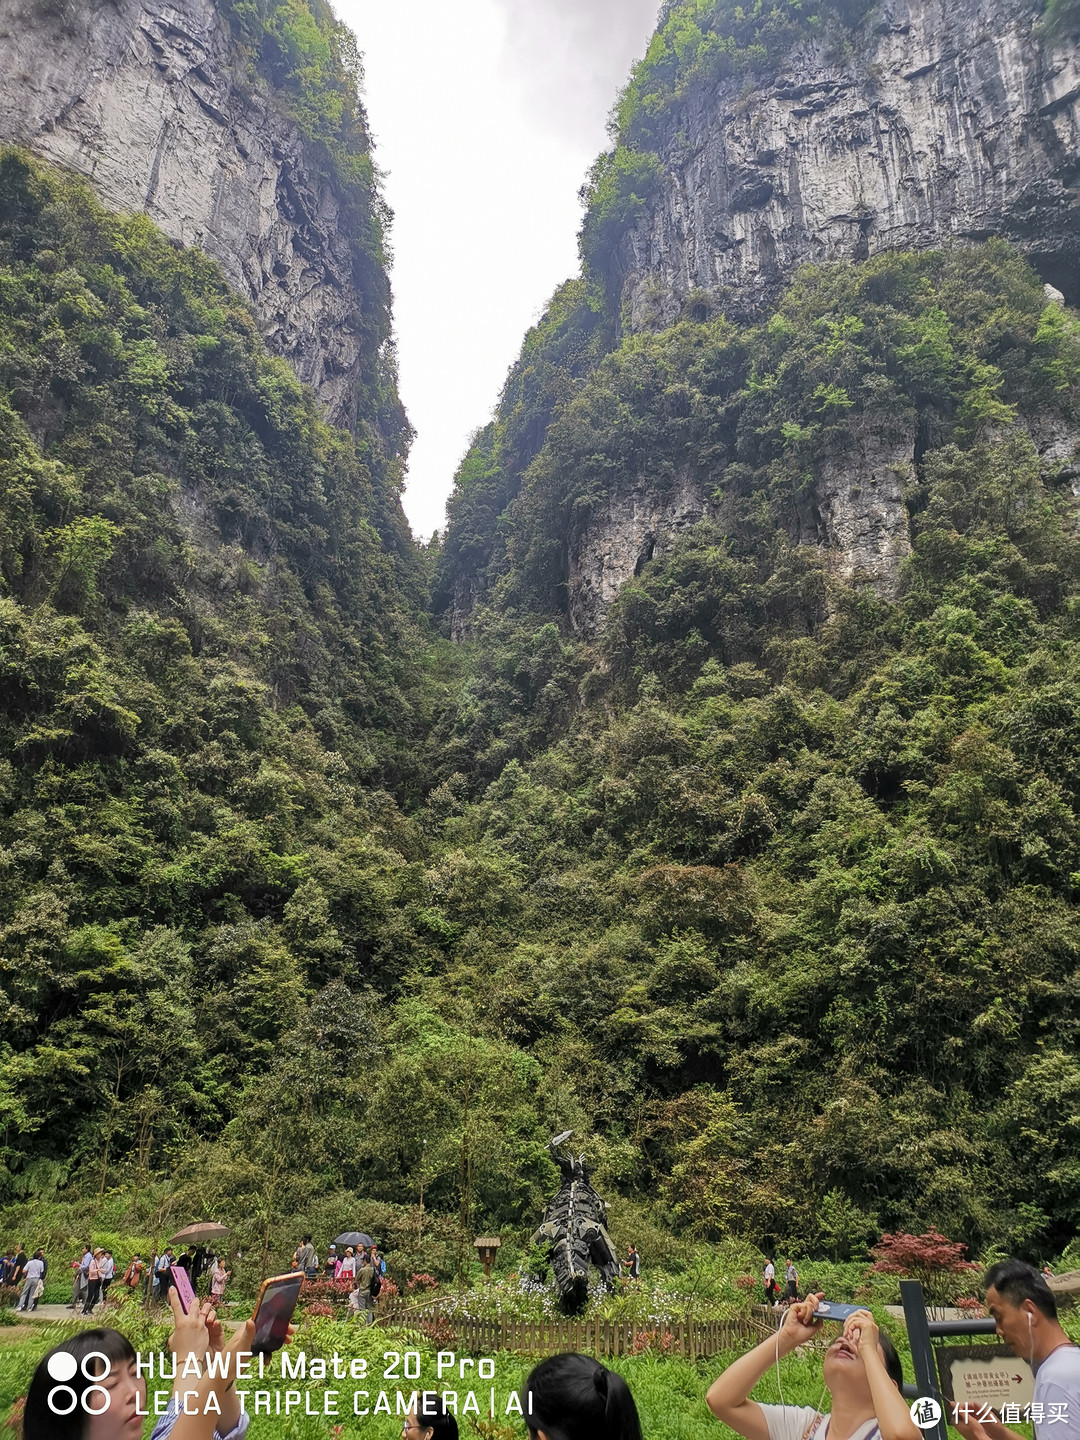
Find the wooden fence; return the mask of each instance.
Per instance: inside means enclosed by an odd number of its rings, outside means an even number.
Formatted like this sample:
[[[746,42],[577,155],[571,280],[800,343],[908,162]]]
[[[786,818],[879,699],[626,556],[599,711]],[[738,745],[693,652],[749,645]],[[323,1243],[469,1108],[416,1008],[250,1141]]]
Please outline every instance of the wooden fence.
[[[651,1351],[694,1359],[707,1358],[726,1351],[739,1350],[773,1332],[774,1326],[750,1320],[718,1321],[688,1321],[651,1325],[635,1322],[618,1322],[596,1318],[531,1321],[514,1318],[482,1319],[450,1314],[439,1305],[413,1306],[399,1302],[379,1311],[377,1324],[421,1329],[437,1343],[453,1346],[473,1354],[492,1355],[500,1351],[545,1355],[567,1351],[581,1351],[607,1357]]]

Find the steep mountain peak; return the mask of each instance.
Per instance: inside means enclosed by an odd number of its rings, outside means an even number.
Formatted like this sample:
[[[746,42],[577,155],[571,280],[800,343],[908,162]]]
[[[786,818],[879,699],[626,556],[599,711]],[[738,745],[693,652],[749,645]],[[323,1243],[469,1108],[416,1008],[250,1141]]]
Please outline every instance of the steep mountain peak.
[[[254,305],[265,340],[316,392],[329,419],[354,429],[364,420],[395,448],[406,426],[399,408],[379,417],[364,397],[380,390],[389,325],[389,291],[382,251],[383,214],[370,161],[365,119],[357,94],[359,66],[352,39],[324,5],[317,13],[298,0],[236,8],[210,0],[122,0],[49,6],[25,0],[0,0],[0,140],[20,143],[92,181],[104,204],[119,210],[144,211],[172,240],[201,247],[220,264],[233,287]]]
[[[1080,50],[1073,39],[1080,17],[1076,0],[982,0],[756,0],[686,0],[663,7],[655,36],[615,109],[615,146],[593,166],[581,236],[583,279],[559,293],[511,372],[495,426],[486,430],[459,475],[436,593],[459,637],[477,603],[497,594],[561,611],[578,634],[597,634],[622,589],[702,522],[730,527],[732,496],[770,486],[783,471],[788,494],[771,519],[795,545],[819,547],[836,582],[870,584],[883,598],[896,598],[911,549],[910,497],[927,451],[961,434],[965,443],[1017,419],[1048,466],[1074,473],[1080,432],[1065,385],[1039,393],[1038,410],[1012,399],[966,428],[956,420],[963,394],[1009,395],[1010,339],[967,334],[971,371],[944,364],[933,392],[907,372],[905,325],[924,333],[928,348],[953,355],[969,323],[955,277],[983,275],[1008,309],[1019,294],[1033,344],[1043,307],[1080,301]],[[777,406],[797,334],[826,333],[819,387],[798,417]],[[799,282],[802,266],[864,269],[858,274]],[[863,351],[861,374],[839,379],[839,356]],[[765,407],[780,428],[766,445]],[[1073,323],[1054,313],[1044,331]],[[760,343],[770,356],[744,364]],[[682,436],[669,454],[659,436]]]

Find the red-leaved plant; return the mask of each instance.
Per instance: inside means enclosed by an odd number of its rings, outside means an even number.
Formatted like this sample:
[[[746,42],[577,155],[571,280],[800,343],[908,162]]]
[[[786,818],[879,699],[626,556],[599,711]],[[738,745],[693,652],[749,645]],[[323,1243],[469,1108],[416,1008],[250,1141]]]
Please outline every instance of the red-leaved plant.
[[[437,1288],[438,1282],[433,1276],[425,1272],[418,1272],[410,1277],[406,1284],[406,1291],[410,1293],[424,1290]]]
[[[416,1325],[434,1347],[444,1348],[455,1340],[455,1331],[446,1316],[438,1315],[433,1317],[426,1317],[419,1320]]]
[[[961,1242],[953,1242],[934,1228],[920,1235],[905,1233],[885,1234],[871,1252],[875,1262],[871,1268],[876,1273],[910,1277],[920,1281],[927,1300],[939,1305],[947,1302],[950,1288],[950,1277],[981,1269],[977,1264],[962,1259],[967,1247]]]
[[[631,1348],[631,1353],[637,1355],[651,1352],[666,1354],[673,1350],[676,1338],[672,1333],[650,1329],[637,1332]]]

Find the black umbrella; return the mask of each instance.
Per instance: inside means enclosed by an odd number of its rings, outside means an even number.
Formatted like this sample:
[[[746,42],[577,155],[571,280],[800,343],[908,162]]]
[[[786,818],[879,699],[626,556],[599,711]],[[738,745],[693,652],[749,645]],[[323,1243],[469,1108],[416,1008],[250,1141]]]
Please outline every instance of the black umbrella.
[[[361,1246],[367,1247],[376,1243],[369,1235],[362,1232],[346,1232],[336,1237],[332,1243],[337,1247],[348,1246],[356,1247]]]

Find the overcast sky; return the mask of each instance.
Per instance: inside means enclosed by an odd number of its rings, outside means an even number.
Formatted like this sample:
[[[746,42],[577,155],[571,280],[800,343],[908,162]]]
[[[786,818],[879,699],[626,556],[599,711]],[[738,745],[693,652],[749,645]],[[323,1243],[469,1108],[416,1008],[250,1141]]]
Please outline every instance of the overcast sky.
[[[394,212],[392,276],[402,395],[417,435],[410,461],[405,508],[415,533],[424,539],[443,525],[445,502],[471,433],[489,419],[508,368],[555,286],[577,271],[576,237],[581,215],[578,191],[596,154],[606,145],[606,118],[634,59],[643,53],[657,15],[658,0],[337,0],[338,15],[356,32],[365,61],[365,95],[386,197]]]

